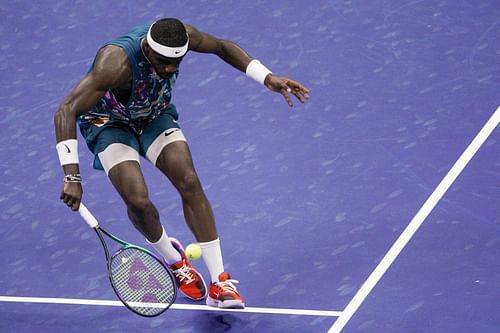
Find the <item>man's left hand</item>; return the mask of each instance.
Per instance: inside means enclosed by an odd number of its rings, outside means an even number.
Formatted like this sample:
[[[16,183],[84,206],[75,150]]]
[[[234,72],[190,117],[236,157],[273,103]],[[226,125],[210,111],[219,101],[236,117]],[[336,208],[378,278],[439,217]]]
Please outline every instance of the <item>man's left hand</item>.
[[[309,90],[300,83],[285,77],[274,76],[273,74],[269,74],[266,78],[264,83],[266,87],[275,92],[281,93],[290,107],[294,106],[293,105],[292,100],[290,96],[292,94],[303,104],[309,97]]]

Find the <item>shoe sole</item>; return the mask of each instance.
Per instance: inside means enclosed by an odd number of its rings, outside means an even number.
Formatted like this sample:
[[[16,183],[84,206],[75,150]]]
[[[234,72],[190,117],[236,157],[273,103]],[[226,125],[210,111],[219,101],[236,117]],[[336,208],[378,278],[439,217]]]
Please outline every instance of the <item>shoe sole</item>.
[[[207,297],[206,302],[207,305],[213,307],[224,309],[244,309],[245,305],[243,301],[239,300],[232,300],[218,301],[210,297]]]

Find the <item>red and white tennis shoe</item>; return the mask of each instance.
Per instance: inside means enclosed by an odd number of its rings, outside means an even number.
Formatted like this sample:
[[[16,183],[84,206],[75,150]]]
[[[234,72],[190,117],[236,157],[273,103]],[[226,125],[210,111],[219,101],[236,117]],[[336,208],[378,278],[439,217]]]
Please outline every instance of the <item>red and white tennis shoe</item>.
[[[219,275],[219,281],[211,284],[209,288],[209,292],[208,296],[206,300],[206,304],[213,307],[224,308],[243,309],[245,306],[244,302],[234,284],[239,282],[236,280],[232,280],[228,272],[224,272]]]
[[[181,254],[182,259],[178,262],[169,266],[175,278],[177,286],[182,293],[187,297],[193,300],[203,300],[207,295],[207,290],[206,285],[202,276],[190,263],[180,242],[174,238],[170,238],[170,240],[175,249]]]

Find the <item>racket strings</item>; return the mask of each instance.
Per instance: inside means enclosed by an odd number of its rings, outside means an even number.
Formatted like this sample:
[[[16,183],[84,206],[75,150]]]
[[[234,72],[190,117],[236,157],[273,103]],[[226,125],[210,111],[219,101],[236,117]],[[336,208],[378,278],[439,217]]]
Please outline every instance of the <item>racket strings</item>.
[[[161,313],[171,305],[175,300],[175,286],[170,275],[159,261],[151,255],[137,248],[126,248],[114,255],[111,261],[111,280],[116,292],[120,299],[130,307],[133,311],[146,316],[154,316]]]

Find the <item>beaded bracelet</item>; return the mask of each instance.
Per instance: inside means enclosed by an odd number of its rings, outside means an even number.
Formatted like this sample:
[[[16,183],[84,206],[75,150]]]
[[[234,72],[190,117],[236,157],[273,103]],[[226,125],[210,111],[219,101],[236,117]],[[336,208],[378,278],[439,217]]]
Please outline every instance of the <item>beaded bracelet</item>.
[[[64,176],[64,182],[67,183],[76,183],[81,182],[81,178],[80,174],[68,174]]]

